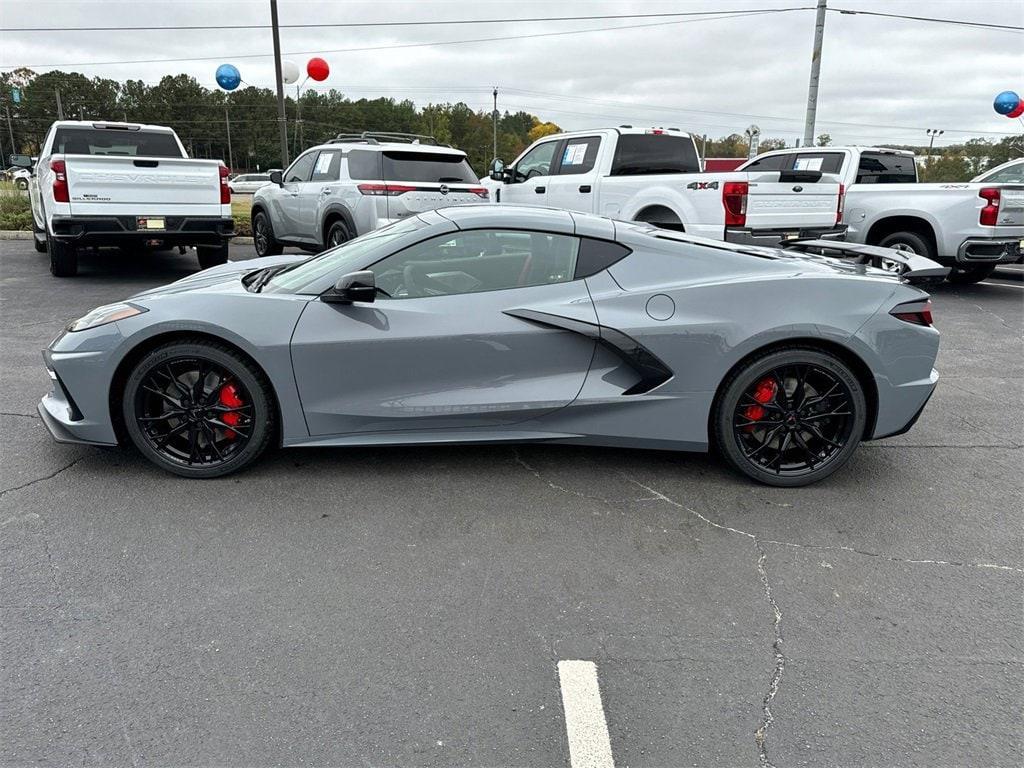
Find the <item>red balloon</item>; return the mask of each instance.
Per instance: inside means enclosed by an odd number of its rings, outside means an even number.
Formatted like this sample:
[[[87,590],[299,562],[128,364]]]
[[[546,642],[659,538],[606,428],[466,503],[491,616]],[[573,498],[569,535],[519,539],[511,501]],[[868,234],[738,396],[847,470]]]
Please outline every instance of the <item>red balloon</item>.
[[[328,63],[322,58],[316,57],[309,60],[307,64],[307,73],[310,78],[316,81],[323,81],[328,77],[330,72]]]
[[[1005,115],[1010,118],[1016,118],[1021,117],[1024,113],[1024,100],[1022,100],[1015,109]]]

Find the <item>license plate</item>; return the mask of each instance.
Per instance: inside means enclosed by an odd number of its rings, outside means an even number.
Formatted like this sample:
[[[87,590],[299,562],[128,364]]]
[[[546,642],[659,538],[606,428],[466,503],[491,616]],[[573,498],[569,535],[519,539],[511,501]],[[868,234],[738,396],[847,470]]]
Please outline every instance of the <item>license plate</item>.
[[[141,230],[165,230],[165,217],[139,217],[137,220],[137,228]]]

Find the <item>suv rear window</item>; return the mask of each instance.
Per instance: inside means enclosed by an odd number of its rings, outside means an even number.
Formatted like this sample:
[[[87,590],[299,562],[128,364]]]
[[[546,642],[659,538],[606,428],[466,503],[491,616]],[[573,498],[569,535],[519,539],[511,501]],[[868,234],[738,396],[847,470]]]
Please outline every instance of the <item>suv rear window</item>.
[[[610,174],[616,176],[673,173],[697,173],[700,169],[698,157],[692,140],[684,137],[660,134],[628,134],[619,136]]]
[[[388,151],[383,153],[383,178],[388,181],[442,183],[477,183],[478,179],[465,156],[460,154],[423,153],[399,151]]]
[[[172,134],[165,132],[116,129],[103,129],[68,127],[62,127],[57,129],[51,153],[97,155],[159,157],[168,157],[181,158],[183,154]]]
[[[879,153],[862,153],[855,182],[859,184],[878,183],[915,183],[917,179],[915,163],[913,156]]]

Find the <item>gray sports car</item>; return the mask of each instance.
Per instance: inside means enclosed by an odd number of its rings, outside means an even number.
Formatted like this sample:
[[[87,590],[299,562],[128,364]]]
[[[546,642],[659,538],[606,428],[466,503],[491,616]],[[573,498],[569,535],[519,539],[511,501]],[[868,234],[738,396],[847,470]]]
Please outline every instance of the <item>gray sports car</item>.
[[[910,253],[843,243],[794,241],[784,250],[729,245],[651,227],[558,210],[488,206],[450,208],[411,217],[313,257],[288,255],[225,264],[92,312],[70,325],[43,354],[54,385],[38,409],[56,440],[104,445],[132,443],[156,465],[186,477],[213,477],[242,469],[272,445],[299,446],[525,442],[534,441],[699,451],[715,447],[733,467],[760,482],[793,487],[820,480],[843,466],[860,441],[902,433],[914,423],[935,387],[938,341],[927,294],[913,285],[944,277],[946,268]]]

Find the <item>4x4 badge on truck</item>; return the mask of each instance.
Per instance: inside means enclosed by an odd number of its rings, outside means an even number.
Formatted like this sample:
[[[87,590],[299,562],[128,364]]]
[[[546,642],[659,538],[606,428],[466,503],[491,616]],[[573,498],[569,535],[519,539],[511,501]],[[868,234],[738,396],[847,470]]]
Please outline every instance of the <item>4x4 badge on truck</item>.
[[[447,185],[443,184],[439,187],[439,191],[441,195],[447,195],[449,192],[449,188]]]
[[[694,181],[687,184],[687,189],[696,190],[701,190],[710,189],[715,190],[719,188],[719,182],[716,181],[712,182],[703,182],[705,181],[698,182]]]

